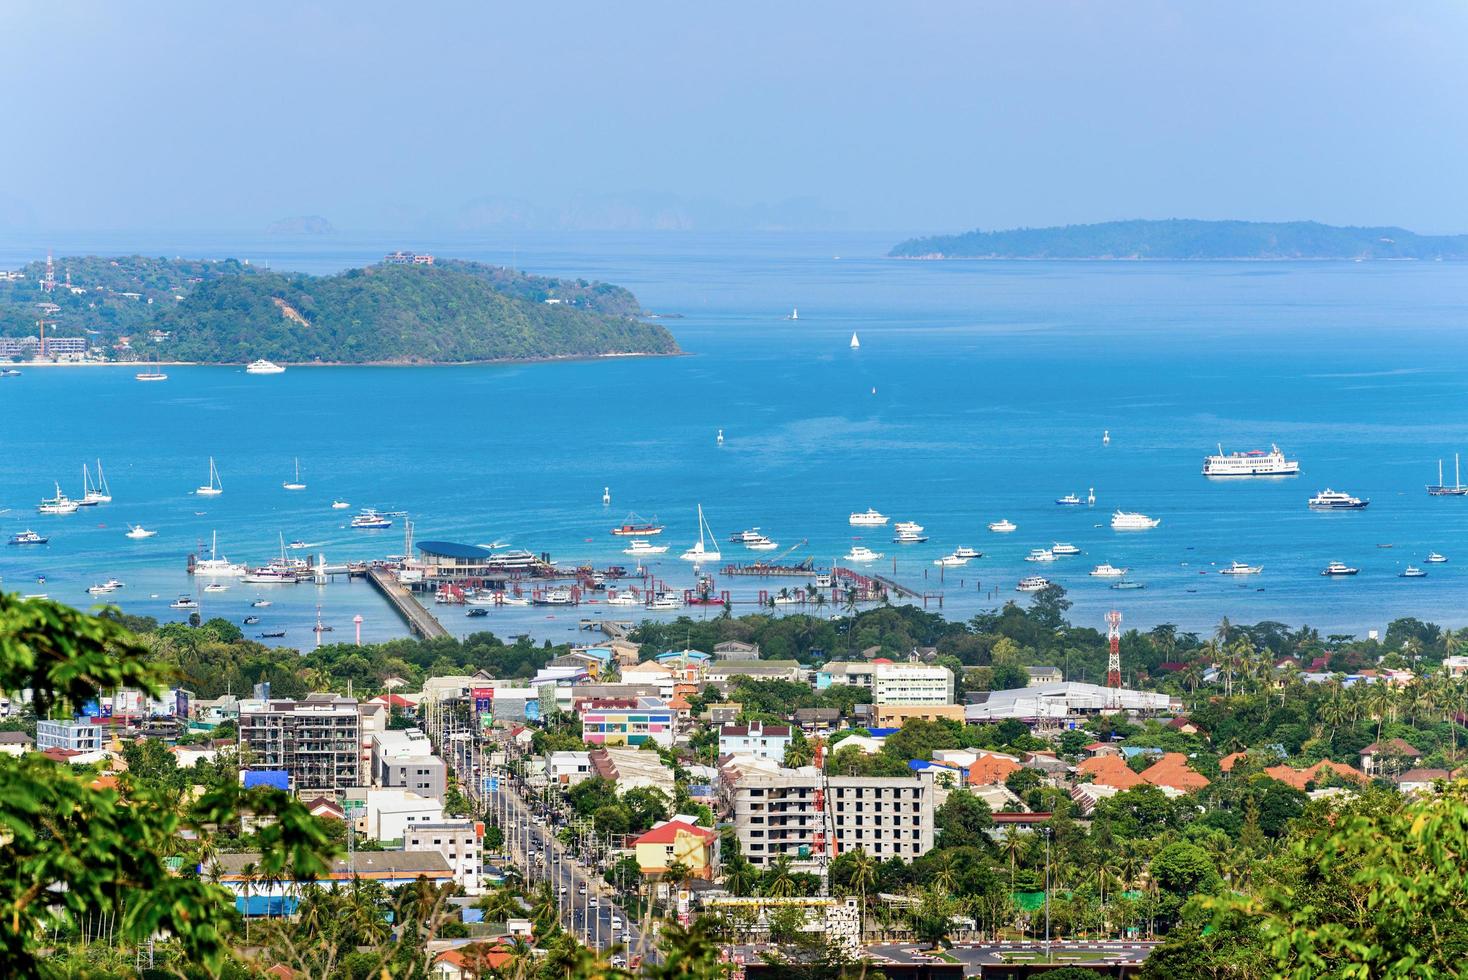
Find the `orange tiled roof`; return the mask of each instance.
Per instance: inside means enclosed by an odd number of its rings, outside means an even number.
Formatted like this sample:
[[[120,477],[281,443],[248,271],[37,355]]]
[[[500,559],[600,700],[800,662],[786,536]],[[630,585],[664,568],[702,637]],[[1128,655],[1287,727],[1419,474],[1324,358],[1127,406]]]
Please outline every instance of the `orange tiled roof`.
[[[968,772],[967,783],[978,786],[1001,784],[1014,772],[1019,771],[1022,767],[1011,760],[997,756],[983,756],[974,762]]]
[[[1094,784],[1114,787],[1120,790],[1126,790],[1145,783],[1140,775],[1132,771],[1120,757],[1115,755],[1103,755],[1084,760],[1077,769],[1083,773],[1092,775]]]
[[[1240,751],[1226,755],[1219,760],[1219,767],[1222,772],[1230,772],[1236,763],[1247,756],[1247,752]]]
[[[1169,787],[1185,792],[1201,789],[1209,785],[1210,781],[1204,776],[1188,767],[1186,755],[1176,752],[1163,753],[1161,758],[1141,773],[1142,778],[1153,785]]]
[[[1278,765],[1264,769],[1265,774],[1304,792],[1308,782],[1318,781],[1321,775],[1328,772],[1333,772],[1343,777],[1357,781],[1365,781],[1365,776],[1353,768],[1328,760],[1322,760],[1313,766],[1302,769],[1296,769],[1286,765]]]

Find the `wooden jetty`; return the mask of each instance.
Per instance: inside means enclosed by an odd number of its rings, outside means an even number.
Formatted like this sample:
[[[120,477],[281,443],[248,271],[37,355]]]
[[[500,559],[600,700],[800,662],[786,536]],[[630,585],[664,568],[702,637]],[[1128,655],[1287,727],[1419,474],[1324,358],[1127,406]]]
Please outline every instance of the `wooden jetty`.
[[[388,570],[374,565],[367,568],[365,576],[395,609],[414,634],[424,639],[434,639],[448,637],[449,633],[428,609],[417,602],[407,588],[397,581],[396,577]]]

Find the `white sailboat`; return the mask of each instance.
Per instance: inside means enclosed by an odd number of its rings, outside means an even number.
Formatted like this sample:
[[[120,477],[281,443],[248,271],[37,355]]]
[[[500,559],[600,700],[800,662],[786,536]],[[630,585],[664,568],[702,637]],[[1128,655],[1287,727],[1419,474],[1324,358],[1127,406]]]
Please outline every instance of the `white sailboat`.
[[[860,349],[860,343],[856,332],[853,332],[849,345],[850,349],[855,350]]]
[[[283,488],[289,491],[298,491],[306,489],[306,485],[300,481],[299,470],[299,460],[295,457],[294,464],[294,477],[292,481],[287,481],[282,484]]]
[[[696,562],[717,561],[722,558],[716,544],[717,538],[711,530],[705,518],[700,503],[697,508],[699,528],[699,541],[680,556],[681,560]]]
[[[793,307],[792,312],[787,319],[794,321],[799,320],[798,312],[798,308]]]
[[[246,565],[230,563],[226,557],[219,556],[217,550],[217,530],[211,536],[210,558],[204,559],[196,559],[192,566],[192,570],[195,575],[207,577],[230,577],[243,576],[246,571]]]
[[[222,484],[212,455],[209,459],[209,481],[207,485],[198,487],[195,491],[196,495],[215,496],[222,494]]]
[[[81,502],[84,506],[94,505],[102,503],[111,503],[113,498],[107,485],[100,460],[97,460],[97,479],[95,483],[91,483],[87,467],[84,463],[84,496]]]

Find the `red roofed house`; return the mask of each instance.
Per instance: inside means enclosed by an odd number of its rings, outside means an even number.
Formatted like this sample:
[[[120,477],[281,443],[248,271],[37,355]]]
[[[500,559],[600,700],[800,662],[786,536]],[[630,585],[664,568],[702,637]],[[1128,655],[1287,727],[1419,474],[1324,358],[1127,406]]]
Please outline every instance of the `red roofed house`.
[[[693,877],[709,880],[713,879],[718,863],[718,836],[716,831],[676,818],[662,823],[631,841],[640,867],[644,875],[661,875],[673,863],[680,863],[689,869]]]
[[[1219,767],[1221,771],[1226,773],[1231,771],[1238,761],[1245,759],[1247,755],[1247,751],[1237,751],[1224,756],[1219,760]]]
[[[1323,776],[1333,773],[1343,778],[1358,782],[1366,782],[1366,777],[1351,767],[1328,760],[1322,760],[1313,766],[1301,769],[1296,769],[1286,765],[1278,765],[1264,769],[1265,774],[1304,792],[1309,783],[1320,782]]]
[[[1017,762],[999,755],[985,755],[976,760],[969,768],[967,776],[967,784],[977,786],[1003,784],[1009,776],[1023,768]]]
[[[1368,775],[1379,769],[1399,771],[1410,767],[1421,756],[1421,752],[1400,738],[1394,738],[1381,742],[1373,743],[1360,750],[1361,767]]]
[[[1141,778],[1154,785],[1175,789],[1182,792],[1191,792],[1206,787],[1210,782],[1206,777],[1188,767],[1186,756],[1178,752],[1168,752],[1141,773]]]
[[[1167,727],[1184,734],[1192,735],[1197,734],[1202,730],[1188,718],[1184,716],[1179,716],[1171,719],[1167,724]]]
[[[1114,787],[1119,790],[1126,790],[1146,783],[1140,775],[1132,771],[1120,757],[1115,755],[1106,755],[1091,758],[1083,761],[1078,768],[1080,773],[1091,775],[1094,784]]]
[[[1098,741],[1085,745],[1083,749],[1089,757],[1106,756],[1118,756],[1121,754],[1118,746],[1112,743]]]
[[[490,971],[499,971],[508,965],[514,956],[513,952],[501,943],[490,944],[475,943],[455,949],[446,950],[435,957],[432,972],[433,980],[462,980],[479,977]]]

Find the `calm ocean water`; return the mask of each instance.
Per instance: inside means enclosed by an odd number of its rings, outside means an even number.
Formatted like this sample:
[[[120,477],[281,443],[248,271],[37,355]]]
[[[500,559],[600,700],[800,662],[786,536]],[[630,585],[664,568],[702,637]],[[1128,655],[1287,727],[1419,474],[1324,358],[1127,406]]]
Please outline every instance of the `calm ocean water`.
[[[2,587],[90,605],[85,586],[114,575],[128,584],[112,598],[129,611],[180,619],[167,602],[191,592],[210,614],[240,619],[256,594],[271,594],[261,627],[287,627],[289,645],[308,645],[317,604],[343,640],[360,612],[365,639],[400,636],[404,629],[366,584],[232,589],[203,597],[185,572],[185,555],[215,530],[231,560],[265,561],[281,536],[318,543],[331,563],[401,551],[402,531],[351,532],[331,499],[411,513],[420,540],[506,541],[559,559],[632,564],[606,530],[630,511],[663,519],[672,556],[696,539],[695,504],[702,503],[727,559],[754,558],[725,539],[751,525],[825,564],[861,540],[886,556],[875,568],[945,598],[945,612],[960,618],[1010,599],[1020,576],[1038,571],[1070,589],[1073,621],[1101,627],[1106,609],[1122,609],[1127,627],[1169,622],[1206,630],[1224,616],[1362,632],[1402,615],[1468,625],[1468,498],[1427,498],[1439,458],[1468,450],[1468,265],[1440,263],[917,263],[882,260],[887,237],[547,236],[406,243],[446,254],[625,284],[651,309],[684,316],[665,321],[690,357],[457,368],[293,368],[279,377],[250,377],[237,368],[170,368],[167,384],[141,385],[124,369],[28,370],[0,385],[0,532],[32,528],[52,536],[47,548],[0,547]],[[374,259],[400,240],[243,241],[197,236],[90,237],[48,242],[0,241],[0,269],[44,254],[44,249],[242,257],[322,273]],[[1202,457],[1215,448],[1266,448],[1272,440],[1302,462],[1299,478],[1213,483],[1199,476]],[[446,626],[565,639],[579,618],[605,606],[574,610],[494,610],[483,620],[444,610]],[[55,480],[77,497],[82,463],[102,458],[116,503],[62,518],[34,514]],[[884,532],[848,527],[847,514],[870,507],[927,525],[930,543],[898,548]],[[1365,512],[1311,514],[1305,498],[1326,486],[1373,499]],[[1085,573],[1102,560],[1129,567],[1146,589],[1118,593]],[[1116,506],[1163,519],[1155,531],[1123,534],[1104,526]],[[985,556],[940,581],[931,560],[961,544]],[[1023,556],[1059,540],[1079,545],[1084,555],[1037,567]],[[1418,581],[1396,575],[1434,549],[1451,558]],[[226,492],[212,501],[193,496],[215,456]],[[1235,558],[1265,566],[1241,585],[1215,572]],[[1361,567],[1356,579],[1329,580],[1317,574],[1333,558]],[[1096,508],[1057,508],[1054,498],[1095,488]],[[671,583],[690,584],[688,566],[673,557],[654,568]],[[146,542],[122,537],[129,521],[160,529]],[[281,490],[298,456],[307,492]],[[1003,516],[1020,525],[1014,535],[991,535],[984,525]],[[742,599],[769,582],[720,580]]]

